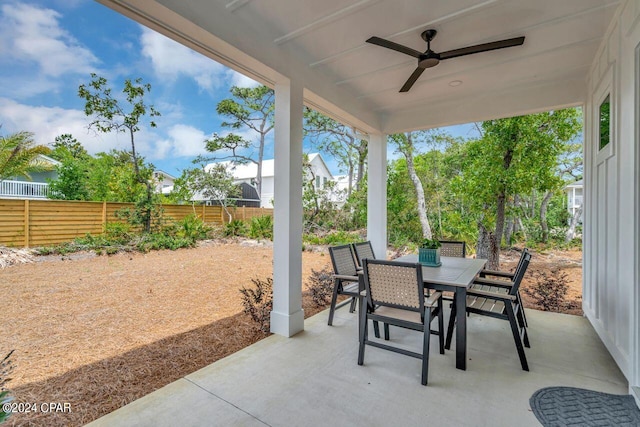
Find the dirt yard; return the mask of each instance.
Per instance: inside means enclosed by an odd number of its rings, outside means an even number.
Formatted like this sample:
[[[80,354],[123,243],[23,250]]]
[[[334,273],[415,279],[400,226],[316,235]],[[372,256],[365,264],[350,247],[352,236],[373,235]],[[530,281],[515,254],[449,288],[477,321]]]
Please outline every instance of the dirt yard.
[[[195,249],[101,256],[87,254],[41,257],[34,263],[12,266],[0,271],[0,290],[3,294],[2,333],[0,337],[0,358],[12,349],[15,368],[9,386],[18,402],[55,402],[71,404],[71,413],[49,414],[37,413],[13,414],[7,425],[82,425],[242,348],[264,337],[247,315],[243,314],[239,288],[251,285],[251,278],[268,278],[272,272],[272,248],[245,243],[222,243],[208,242]],[[534,255],[531,270],[559,268],[570,275],[570,298],[579,298],[581,291],[581,252],[563,252]],[[331,264],[326,250],[303,253],[303,278],[307,279],[312,269],[318,270]],[[519,252],[504,253],[503,269],[510,269],[517,262]],[[312,315],[319,311],[305,294],[304,301],[305,315]]]

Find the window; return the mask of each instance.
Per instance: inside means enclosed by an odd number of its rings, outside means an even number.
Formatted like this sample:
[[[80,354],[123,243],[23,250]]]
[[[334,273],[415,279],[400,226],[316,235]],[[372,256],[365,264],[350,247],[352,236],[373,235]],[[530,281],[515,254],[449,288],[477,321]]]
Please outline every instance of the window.
[[[328,180],[327,181],[327,177],[323,177],[323,188],[326,188]]]
[[[315,183],[316,188],[320,188],[321,182],[321,178],[320,176],[316,176],[316,185]]]
[[[601,150],[607,146],[610,142],[610,97],[608,94],[600,105],[599,110],[599,150]]]

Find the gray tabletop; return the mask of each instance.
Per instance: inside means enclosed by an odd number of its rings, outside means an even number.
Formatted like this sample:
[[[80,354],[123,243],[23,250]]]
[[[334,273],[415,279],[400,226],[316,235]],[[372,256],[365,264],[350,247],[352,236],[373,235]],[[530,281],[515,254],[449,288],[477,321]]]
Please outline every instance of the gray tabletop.
[[[438,267],[431,267],[423,266],[422,271],[424,282],[461,287],[468,287],[477,275],[484,267],[487,261],[486,259],[477,259],[453,257],[441,257],[442,266]],[[418,254],[409,254],[398,258],[395,261],[409,262],[418,263]]]

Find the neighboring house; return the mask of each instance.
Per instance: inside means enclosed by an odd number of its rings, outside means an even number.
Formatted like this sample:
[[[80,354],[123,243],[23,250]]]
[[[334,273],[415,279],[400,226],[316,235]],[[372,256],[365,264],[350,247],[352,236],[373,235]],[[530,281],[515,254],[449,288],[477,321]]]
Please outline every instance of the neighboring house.
[[[258,203],[257,194],[255,187],[255,179],[257,175],[257,166],[255,163],[235,164],[229,161],[219,163],[225,164],[232,175],[236,184],[244,184],[242,197],[239,201],[238,205],[253,206]],[[329,182],[334,180],[333,176],[319,153],[312,153],[307,155],[310,166],[310,171],[305,168],[305,180],[314,179],[314,188],[318,189],[325,188]],[[268,159],[262,161],[262,192],[259,203],[259,207],[273,208],[274,190],[274,159]],[[210,168],[212,164],[205,166],[205,169]],[[313,177],[307,175],[311,173]],[[253,189],[252,193],[249,188]]]
[[[173,190],[174,184],[176,178],[173,176],[161,170],[157,170],[153,172],[155,192],[163,194],[169,194]]]
[[[567,195],[567,208],[572,218],[578,209],[582,206],[583,202],[583,179],[576,182],[565,187],[564,190]],[[581,218],[579,222],[582,222]]]
[[[57,174],[56,167],[62,163],[46,155],[38,155],[38,161],[50,167],[50,170],[39,172],[30,173],[30,179],[24,176],[12,177],[8,179],[0,181],[0,198],[29,199],[46,199],[49,192],[49,188],[48,181],[57,179]]]

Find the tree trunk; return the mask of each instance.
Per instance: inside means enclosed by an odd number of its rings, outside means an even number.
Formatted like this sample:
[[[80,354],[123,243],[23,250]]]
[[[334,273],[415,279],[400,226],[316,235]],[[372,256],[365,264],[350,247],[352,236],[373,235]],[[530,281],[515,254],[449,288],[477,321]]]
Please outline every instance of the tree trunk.
[[[413,158],[410,154],[411,150],[405,154],[409,176],[414,186],[417,195],[418,213],[422,229],[423,237],[428,239],[432,239],[432,233],[428,218],[427,216],[426,203],[423,186],[415,170],[415,167],[413,162]],[[409,144],[412,144],[410,136],[409,139]]]
[[[583,206],[582,203],[574,213],[571,219],[569,227],[566,233],[565,240],[567,243],[574,239],[576,235],[576,228],[579,221],[582,215],[583,210]]]
[[[514,231],[515,222],[513,218],[514,217],[509,217],[506,221],[504,236],[505,242],[508,247],[512,247],[512,238]]]
[[[490,232],[480,223],[478,223],[478,239],[476,253],[477,258],[488,259],[486,268],[495,270],[499,269],[499,245],[495,245],[497,240],[495,234]]]
[[[553,195],[553,192],[549,191],[544,195],[540,208],[540,221],[542,233],[542,243],[547,243],[549,236],[549,232],[547,220],[547,212],[549,203]]]
[[[265,139],[264,126],[264,122],[261,127],[261,131],[259,149],[258,160],[257,165],[256,188],[261,205],[262,207],[262,197],[261,199],[262,193],[262,168],[264,153]]]

